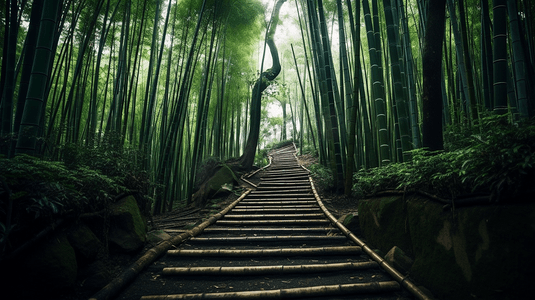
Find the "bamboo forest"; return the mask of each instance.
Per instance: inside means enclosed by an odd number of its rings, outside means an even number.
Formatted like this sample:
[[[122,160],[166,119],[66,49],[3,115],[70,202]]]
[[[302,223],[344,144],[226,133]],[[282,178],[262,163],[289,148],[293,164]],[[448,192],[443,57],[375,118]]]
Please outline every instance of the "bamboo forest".
[[[246,175],[270,164],[269,152],[282,146],[295,144],[298,160],[305,162],[321,193],[355,206],[369,195],[419,193],[437,199],[449,209],[455,200],[471,198],[469,205],[532,203],[535,178],[535,0],[62,0],[0,0],[1,69],[0,83],[0,265],[27,250],[27,243],[46,227],[43,237],[70,220],[87,220],[107,214],[117,200],[133,195],[147,225],[160,216],[192,209],[211,211],[217,194],[240,194],[245,188],[238,183]],[[231,184],[212,184],[222,171]]]
[[[516,124],[529,121],[534,114],[533,93],[535,6],[531,1],[420,0],[348,1],[279,1],[284,13],[274,17],[274,3],[249,0],[126,1],[114,0],[4,1],[2,12],[1,135],[1,154],[6,158],[28,155],[47,161],[60,161],[73,168],[84,167],[125,179],[151,182],[146,191],[153,201],[154,214],[190,203],[199,168],[207,160],[228,161],[234,157],[243,171],[266,162],[258,150],[279,141],[294,140],[302,151],[317,153],[320,161],[332,174],[334,190],[351,194],[353,172],[411,160],[411,149],[444,150],[443,136],[450,131],[477,127],[493,115],[505,115],[505,123]],[[274,40],[277,59],[272,59],[267,41]],[[278,64],[280,74],[265,77]]]

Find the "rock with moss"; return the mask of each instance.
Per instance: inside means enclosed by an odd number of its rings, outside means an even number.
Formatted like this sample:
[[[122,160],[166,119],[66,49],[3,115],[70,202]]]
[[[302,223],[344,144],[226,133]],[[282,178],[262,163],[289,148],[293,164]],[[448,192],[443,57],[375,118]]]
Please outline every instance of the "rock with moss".
[[[338,223],[339,222],[343,225],[349,230],[356,235],[360,235],[361,231],[360,229],[359,218],[358,213],[349,213],[342,216],[338,219]]]
[[[532,246],[535,239],[535,205],[530,204],[462,207],[453,211],[444,211],[442,205],[417,197],[412,197],[408,203],[409,227],[413,240],[415,260],[411,270],[411,276],[430,289],[441,299],[522,299],[524,295],[535,293],[532,282],[535,259],[532,253]]]
[[[113,279],[112,273],[107,265],[103,261],[97,260],[89,265],[80,272],[79,277],[82,281],[80,287],[84,290],[92,293],[96,292],[101,289]]]
[[[405,202],[402,196],[388,196],[386,197],[380,197],[372,199],[359,201],[358,209],[359,213],[359,222],[362,233],[368,241],[370,241],[374,247],[381,249],[385,253],[395,246],[405,250],[409,256],[413,256],[412,249],[411,238],[407,223],[406,206]]]
[[[69,241],[75,251],[77,260],[79,264],[84,265],[89,263],[93,261],[101,250],[103,246],[101,242],[91,230],[88,226],[82,223],[80,223],[73,226],[69,231],[67,235]]]
[[[193,200],[196,207],[204,207],[209,199],[220,196],[227,195],[231,191],[233,186],[237,184],[238,180],[236,176],[232,170],[228,166],[224,165],[209,179],[205,182],[193,196]]]
[[[26,257],[20,270],[24,278],[23,282],[27,282],[31,284],[31,289],[22,289],[20,292],[24,294],[29,293],[37,293],[35,298],[41,298],[61,291],[74,286],[78,271],[78,267],[74,250],[64,233],[60,233],[49,238],[39,246],[34,248]],[[26,296],[31,297],[31,295]]]
[[[110,226],[108,238],[111,250],[128,253],[138,250],[142,247],[146,241],[146,224],[143,219],[135,199],[133,196],[129,196],[117,202],[111,207],[110,222]]]
[[[385,260],[392,266],[397,270],[405,274],[407,274],[411,268],[413,263],[413,259],[406,255],[404,251],[400,248],[396,246],[394,246],[385,256]]]

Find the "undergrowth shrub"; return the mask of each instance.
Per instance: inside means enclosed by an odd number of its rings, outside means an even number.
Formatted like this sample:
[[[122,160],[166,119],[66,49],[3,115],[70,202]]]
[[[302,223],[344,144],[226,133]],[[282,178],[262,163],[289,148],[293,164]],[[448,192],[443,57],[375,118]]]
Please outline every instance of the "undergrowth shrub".
[[[315,184],[317,185],[319,189],[324,190],[333,190],[334,188],[334,180],[332,172],[330,169],[320,164],[313,164],[308,167]]]
[[[104,139],[99,146],[91,147],[72,144],[63,145],[52,150],[54,157],[59,157],[61,161],[54,161],[27,155],[18,155],[9,159],[0,156],[0,177],[2,184],[0,188],[0,245],[8,244],[8,234],[12,237],[9,242],[15,244],[23,242],[56,220],[67,217],[75,217],[81,214],[101,211],[106,208],[122,193],[135,193],[140,208],[150,203],[149,191],[156,185],[143,167],[144,157],[140,151],[132,147],[118,145],[120,140],[112,140],[111,135],[109,140]],[[13,206],[9,209],[10,199]]]
[[[535,125],[533,121],[511,124],[507,120],[508,116],[498,116],[492,115],[482,119],[481,123],[468,130],[463,130],[453,127],[448,129],[446,136],[447,151],[432,152],[424,149],[411,150],[412,161],[408,162],[391,164],[383,167],[360,171],[354,174],[354,182],[353,191],[358,196],[373,194],[381,190],[398,189],[421,190],[436,194],[447,199],[455,198],[467,194],[479,193],[491,195],[492,201],[506,201],[515,199],[515,201],[530,200],[524,195],[535,192]]]

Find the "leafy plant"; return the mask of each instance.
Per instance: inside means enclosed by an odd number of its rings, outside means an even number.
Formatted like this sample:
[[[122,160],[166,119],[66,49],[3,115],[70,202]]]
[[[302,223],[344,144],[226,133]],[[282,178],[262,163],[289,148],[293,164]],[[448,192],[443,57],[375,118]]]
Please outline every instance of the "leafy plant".
[[[424,149],[411,150],[412,161],[403,163],[391,164],[383,167],[366,170],[361,170],[354,175],[354,181],[353,192],[359,196],[375,193],[382,190],[395,189],[423,190],[434,194],[438,194],[447,199],[454,198],[464,194],[477,193],[490,194],[493,201],[506,201],[530,192],[535,191],[533,185],[535,178],[535,124],[531,122],[516,124],[510,124],[507,120],[508,116],[498,116],[492,115],[482,119],[481,123],[471,129],[470,134],[453,129],[449,132],[448,141],[456,140],[454,144],[449,143],[449,151],[432,152]]]
[[[319,188],[323,190],[332,190],[334,187],[334,180],[331,169],[327,168],[324,166],[320,164],[312,164],[308,168],[314,180],[314,183],[318,185],[318,189]]]

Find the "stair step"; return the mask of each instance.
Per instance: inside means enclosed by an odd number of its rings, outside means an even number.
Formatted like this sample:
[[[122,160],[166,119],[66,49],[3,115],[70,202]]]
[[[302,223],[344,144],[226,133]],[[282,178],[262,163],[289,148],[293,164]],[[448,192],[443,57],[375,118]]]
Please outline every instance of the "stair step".
[[[330,221],[326,219],[319,219],[297,220],[282,220],[277,220],[219,220],[215,223],[218,225],[267,225],[286,226],[293,225],[314,224],[330,224]]]
[[[178,256],[213,256],[236,257],[242,257],[249,256],[247,257],[274,256],[303,256],[326,255],[354,255],[362,253],[362,248],[358,246],[340,246],[336,247],[323,247],[301,248],[287,248],[265,249],[209,249],[195,250],[185,249],[171,250],[167,251],[167,255]]]
[[[243,209],[235,208],[230,211],[233,213],[262,213],[260,212],[267,213],[280,213],[285,212],[290,213],[294,212],[298,213],[305,212],[321,212],[321,210],[318,206],[314,208],[259,208]]]
[[[340,231],[336,228],[320,227],[309,227],[291,228],[269,227],[256,227],[244,228],[222,227],[209,227],[202,232],[209,233],[216,233],[220,232],[225,233],[232,233],[237,232],[241,233],[256,232],[280,232],[278,233],[285,232],[295,232],[299,233],[308,232],[327,232]]]
[[[312,272],[336,272],[352,270],[360,270],[373,268],[377,268],[378,264],[375,262],[370,261],[366,262],[351,262],[341,263],[319,264],[291,265],[279,265],[257,266],[233,267],[223,267],[219,266],[215,267],[170,267],[164,268],[162,274],[165,275],[177,275],[186,276],[198,275],[202,276],[225,275],[235,276],[239,275],[243,276],[254,275],[291,274],[307,273]]]
[[[283,242],[292,241],[345,241],[348,239],[344,236],[330,236],[320,235],[298,236],[288,236],[285,235],[281,236],[241,236],[213,237],[209,237],[205,238],[199,237],[194,237],[190,238],[190,241],[195,242],[223,242],[228,243],[251,242],[278,242],[285,241]]]
[[[321,247],[299,248],[253,249],[209,249],[195,250],[187,249],[169,250],[167,255],[178,256],[213,256],[236,257],[259,257],[264,256],[268,257],[275,256],[303,256],[326,255],[351,255],[362,254],[362,249],[358,246],[339,246],[335,247]]]
[[[383,281],[381,282],[359,283],[301,287],[297,288],[293,288],[270,290],[247,291],[233,292],[210,293],[188,294],[181,294],[154,296],[144,296],[140,298],[143,300],[154,300],[185,299],[284,299],[307,298],[326,296],[334,296],[358,294],[378,293],[396,291],[400,290],[400,284],[395,281]]]
[[[308,214],[295,213],[297,214],[228,214],[223,217],[223,220],[228,219],[269,219],[278,218],[282,219],[289,218],[323,218],[326,216],[322,213]]]

